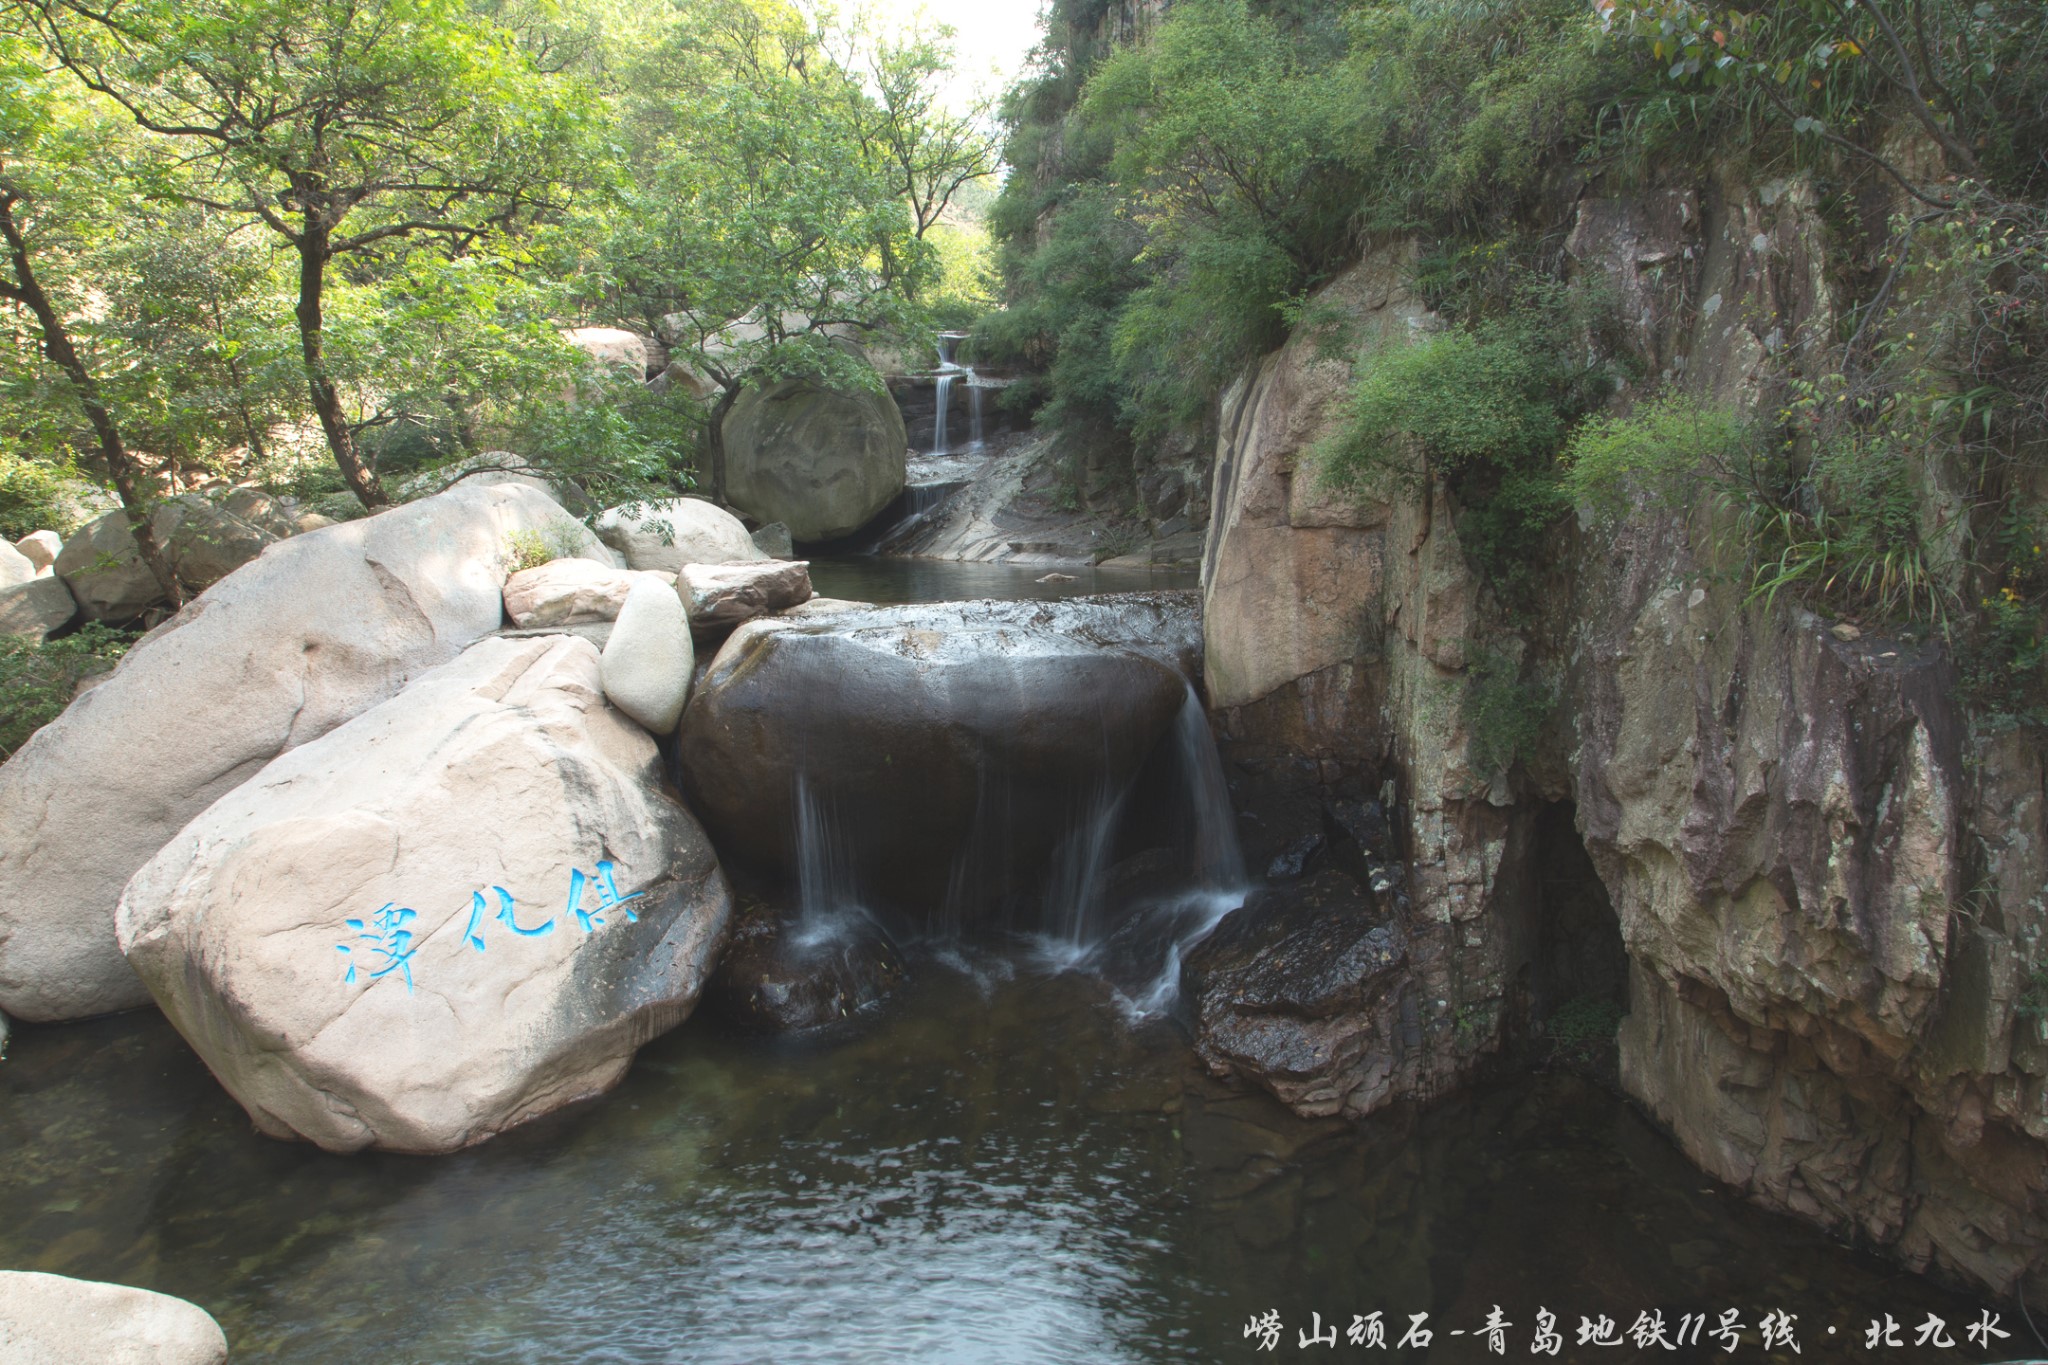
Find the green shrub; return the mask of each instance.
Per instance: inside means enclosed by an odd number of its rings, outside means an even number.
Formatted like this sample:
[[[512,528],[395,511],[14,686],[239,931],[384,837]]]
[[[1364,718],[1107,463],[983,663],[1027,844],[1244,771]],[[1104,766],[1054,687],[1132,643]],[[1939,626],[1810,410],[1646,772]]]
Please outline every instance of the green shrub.
[[[1619,520],[1640,497],[1659,509],[1674,510],[1694,505],[1702,494],[1725,493],[1748,465],[1749,431],[1735,408],[1682,395],[1669,395],[1646,400],[1625,416],[1597,414],[1588,418],[1574,432],[1564,454],[1563,494],[1571,503],[1588,508],[1604,520]]]
[[[0,453],[0,538],[11,542],[38,529],[49,529],[68,536],[78,526],[80,510],[69,486],[79,481],[78,472],[72,468]]]
[[[37,645],[19,637],[0,636],[0,761],[12,756],[35,731],[61,713],[72,699],[79,680],[89,675],[111,670],[135,639],[96,623],[90,623],[71,635]]]
[[[1603,396],[1610,382],[1609,369],[1589,358],[1583,338],[1599,311],[1598,300],[1513,266],[1488,290],[1474,290],[1461,301],[1475,319],[1412,344],[1394,343],[1364,354],[1338,430],[1310,455],[1319,480],[1357,493],[1377,486],[1418,487],[1430,475],[1442,478],[1465,512],[1457,528],[1463,548],[1512,610],[1526,606],[1545,532],[1566,508],[1555,454],[1574,421]]]
[[[1514,763],[1532,753],[1553,707],[1552,692],[1536,683],[1521,681],[1517,666],[1503,655],[1483,654],[1470,666],[1460,714],[1470,737],[1470,757],[1477,771],[1484,774],[1505,773]]]
[[[515,530],[508,535],[506,557],[509,572],[520,572],[560,559],[574,556],[583,544],[581,524],[559,519],[544,528]]]

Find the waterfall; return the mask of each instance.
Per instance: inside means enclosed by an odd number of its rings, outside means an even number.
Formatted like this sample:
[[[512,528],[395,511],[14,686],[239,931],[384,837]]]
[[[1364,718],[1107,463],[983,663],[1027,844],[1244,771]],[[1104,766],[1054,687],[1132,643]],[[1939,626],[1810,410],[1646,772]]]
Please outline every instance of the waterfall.
[[[1061,938],[1079,950],[1095,938],[1106,874],[1127,790],[1113,791],[1103,788],[1094,793],[1080,821],[1055,850],[1052,870],[1045,892],[1045,920]]]
[[[1162,969],[1147,988],[1131,996],[1129,1005],[1140,1017],[1162,1013],[1171,1007],[1178,994],[1181,961],[1185,953],[1208,934],[1224,916],[1243,904],[1250,886],[1222,765],[1204,708],[1190,683],[1176,724],[1175,739],[1192,809],[1198,884],[1180,902],[1171,916],[1168,946]]]
[[[834,813],[814,796],[804,775],[797,775],[795,795],[799,905],[801,919],[807,926],[824,925],[848,912],[861,910],[847,851],[843,845]]]
[[[1169,859],[1177,870],[1167,887],[1128,902],[1118,887],[1128,865],[1117,865],[1119,837],[1131,812],[1132,788],[1097,790],[1077,814],[1076,822],[1056,849],[1044,893],[1042,954],[1051,966],[1099,971],[1112,985],[1126,1008],[1138,1018],[1163,1013],[1175,1003],[1183,955],[1244,901],[1249,884],[1224,773],[1203,706],[1190,683],[1172,733],[1166,739],[1183,806],[1177,818],[1184,837]]]
[[[1194,819],[1196,852],[1204,884],[1209,887],[1243,891],[1248,880],[1224,773],[1207,717],[1191,683],[1176,723],[1176,738],[1183,772],[1187,775]]]
[[[940,372],[936,377],[936,399],[937,403],[931,455],[944,455],[947,450],[948,421],[950,400],[950,390],[955,377],[955,371],[948,369]]]
[[[969,450],[981,450],[984,444],[983,391],[973,368],[955,361],[957,345],[965,336],[959,333],[939,333],[937,339],[938,368],[935,374],[936,412],[931,455],[948,454],[950,394],[956,378],[965,384],[969,403]]]

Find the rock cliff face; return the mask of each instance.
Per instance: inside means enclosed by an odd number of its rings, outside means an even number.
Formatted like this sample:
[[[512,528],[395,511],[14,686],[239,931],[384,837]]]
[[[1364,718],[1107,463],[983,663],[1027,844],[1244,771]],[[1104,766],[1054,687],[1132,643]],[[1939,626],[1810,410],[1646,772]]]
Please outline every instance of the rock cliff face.
[[[1358,991],[1260,994],[1230,976],[1244,926],[1190,971],[1201,1051],[1213,1068],[1255,1078],[1307,1113],[1365,1113],[1399,1098],[1434,1098],[1569,997],[1610,994],[1629,1009],[1619,1037],[1622,1082],[1701,1167],[1757,1199],[1928,1269],[2003,1292],[2048,1293],[2048,1046],[2030,979],[2048,886],[2048,791],[2038,739],[1972,729],[1941,649],[1832,629],[1789,603],[1750,605],[1676,519],[1640,516],[1617,531],[1571,526],[1557,533],[1534,615],[1511,622],[1460,550],[1456,502],[1438,487],[1389,487],[1368,498],[1336,499],[1317,486],[1309,462],[1352,372],[1313,336],[1298,335],[1224,396],[1204,582],[1208,694],[1258,872],[1311,875],[1274,921],[1293,941],[1391,945]],[[1709,184],[1695,190],[1580,201],[1568,228],[1573,267],[1616,293],[1641,372],[1715,398],[1754,401],[1764,364],[1826,334],[1835,309],[1822,274],[1824,234],[1805,186]],[[1394,344],[1435,324],[1407,283],[1410,244],[1382,246],[1325,292],[1361,339]],[[1488,661],[1505,659],[1552,695],[1543,735],[1509,772],[1476,729]],[[1309,891],[1317,858],[1376,888],[1370,897]],[[1353,818],[1361,808],[1385,814],[1379,849]],[[1202,984],[1232,980],[1228,1002]]]

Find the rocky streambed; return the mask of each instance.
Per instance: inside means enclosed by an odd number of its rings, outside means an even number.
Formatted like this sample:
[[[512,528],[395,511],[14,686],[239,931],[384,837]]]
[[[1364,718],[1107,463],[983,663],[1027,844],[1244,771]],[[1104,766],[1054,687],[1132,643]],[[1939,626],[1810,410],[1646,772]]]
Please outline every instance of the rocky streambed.
[[[1240,750],[1236,814],[1200,699],[1204,622],[1187,592],[890,606],[814,597],[806,564],[770,559],[731,517],[700,501],[605,514],[593,539],[541,489],[517,483],[454,490],[365,521],[290,536],[220,579],[0,770],[0,1005],[22,1020],[3,1068],[0,1258],[9,1267],[161,1289],[214,1311],[240,1354],[293,1359],[1215,1359],[1254,1351],[1276,1321],[1320,1344],[1325,1325],[1437,1323],[1430,1359],[1458,1359],[1482,1320],[1702,1314],[1797,1314],[1812,1343],[1883,1316],[1986,1312],[1736,1204],[1606,1089],[1568,1070],[1506,1068],[1431,1113],[1415,1107],[1502,1050],[1504,1013],[1469,1017],[1428,993],[1458,970],[1402,831],[1415,812],[1396,784],[1373,798],[1259,784]],[[1587,984],[1602,926],[1532,910],[1558,932],[1529,949],[1560,964],[1535,990]],[[553,535],[559,557],[522,569],[505,547]],[[1584,898],[1591,870],[1538,905]]]

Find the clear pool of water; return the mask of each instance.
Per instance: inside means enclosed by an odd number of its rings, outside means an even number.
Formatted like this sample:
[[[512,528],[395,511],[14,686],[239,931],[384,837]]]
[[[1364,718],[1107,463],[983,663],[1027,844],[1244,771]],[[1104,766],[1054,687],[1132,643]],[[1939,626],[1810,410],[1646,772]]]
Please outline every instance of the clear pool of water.
[[[1739,1313],[1750,1329],[1732,1358],[1710,1345],[1657,1360],[1857,1360],[1870,1318],[1945,1316],[1954,1334],[1983,1307],[1742,1203],[1704,1178],[1623,1101],[1580,1077],[1523,1070],[1434,1108],[1351,1123],[1297,1119],[1266,1097],[1204,1076],[1173,1021],[1135,1021],[1094,978],[996,949],[914,959],[914,986],[890,1009],[851,1034],[796,1043],[727,1035],[700,1018],[647,1047],[618,1091],[450,1158],[338,1157],[260,1137],[167,1025],[151,1011],[67,1027],[22,1028],[0,1070],[0,1264],[144,1285],[195,1300],[219,1317],[240,1361],[508,1362],[1235,1361],[1271,1358],[1243,1333],[1251,1317],[1277,1311],[1285,1329],[1277,1356],[1299,1357],[1298,1333],[1380,1310],[1398,1333],[1420,1311],[1437,1333],[1428,1353],[1371,1352],[1338,1338],[1336,1356],[1443,1362],[1494,1360],[1477,1331],[1498,1304],[1522,1359],[1541,1306],[1563,1319],[1564,1360],[1633,1361],[1635,1350],[1575,1346],[1577,1316],[1607,1314],[1625,1332],[1640,1311]],[[1796,1315],[1802,1355],[1762,1350],[1755,1322],[1777,1308]],[[1961,1349],[1882,1358],[1974,1361],[2019,1356]]]

